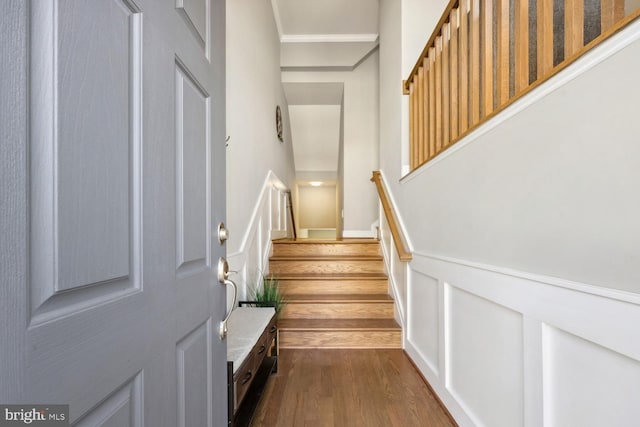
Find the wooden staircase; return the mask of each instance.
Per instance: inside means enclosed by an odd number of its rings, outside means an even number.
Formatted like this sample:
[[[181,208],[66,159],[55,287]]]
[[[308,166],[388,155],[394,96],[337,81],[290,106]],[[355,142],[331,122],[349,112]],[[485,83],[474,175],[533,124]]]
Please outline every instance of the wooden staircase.
[[[270,273],[278,278],[287,303],[278,320],[280,348],[401,348],[401,329],[394,319],[394,301],[388,294],[388,285],[378,241],[373,239],[349,239],[341,241],[300,240],[279,240],[273,242],[273,254],[270,260]]]

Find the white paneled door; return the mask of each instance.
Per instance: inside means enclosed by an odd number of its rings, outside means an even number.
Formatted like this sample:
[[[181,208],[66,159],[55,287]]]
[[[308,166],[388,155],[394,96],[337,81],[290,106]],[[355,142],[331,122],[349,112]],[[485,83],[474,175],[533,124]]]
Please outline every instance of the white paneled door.
[[[224,84],[224,0],[10,0],[4,3],[0,34],[2,61],[1,87],[2,171],[1,245],[2,285],[0,292],[0,404],[69,404],[72,426],[226,426],[226,344],[218,337],[218,326],[225,314],[226,289],[216,279],[217,259],[226,252],[215,236],[225,211]]]

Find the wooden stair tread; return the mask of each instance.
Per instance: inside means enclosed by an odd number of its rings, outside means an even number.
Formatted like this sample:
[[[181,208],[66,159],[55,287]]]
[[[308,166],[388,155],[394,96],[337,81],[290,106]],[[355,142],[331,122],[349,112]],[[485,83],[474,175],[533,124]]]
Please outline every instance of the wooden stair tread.
[[[376,330],[384,330],[401,331],[400,327],[394,319],[282,319],[278,321],[278,327],[280,331],[352,331],[357,330],[361,331]]]
[[[393,302],[394,300],[387,294],[287,294],[284,300],[288,303],[327,303],[338,302],[342,303],[347,302],[355,302],[359,303],[372,302]]]
[[[270,257],[270,262],[277,261],[379,261],[383,260],[383,257],[379,255],[296,255],[287,255],[283,256],[274,256]]]
[[[387,280],[387,275],[383,273],[279,273],[277,276],[278,280],[338,280]]]
[[[278,320],[280,348],[402,348],[402,329],[394,319],[394,300],[388,293],[388,278],[384,271],[384,260],[379,248],[379,241],[375,239],[321,240],[308,239],[300,241],[284,240],[274,241],[270,265],[271,273],[280,281],[285,304]]]
[[[276,244],[303,244],[301,245],[310,244],[335,244],[339,245],[350,244],[379,244],[378,240],[371,238],[372,239],[362,238],[354,238],[352,239],[334,240],[312,239],[297,240],[285,239],[275,240],[271,243]]]

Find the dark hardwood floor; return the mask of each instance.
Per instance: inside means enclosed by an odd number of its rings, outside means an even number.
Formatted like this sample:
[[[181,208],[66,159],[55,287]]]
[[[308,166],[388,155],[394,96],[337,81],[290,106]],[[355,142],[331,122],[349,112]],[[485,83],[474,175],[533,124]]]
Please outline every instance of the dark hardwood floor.
[[[270,378],[262,400],[255,414],[253,426],[358,426],[441,427],[454,425],[442,408],[408,358],[401,350],[340,350],[306,349],[302,350],[281,350],[279,360],[279,372]]]

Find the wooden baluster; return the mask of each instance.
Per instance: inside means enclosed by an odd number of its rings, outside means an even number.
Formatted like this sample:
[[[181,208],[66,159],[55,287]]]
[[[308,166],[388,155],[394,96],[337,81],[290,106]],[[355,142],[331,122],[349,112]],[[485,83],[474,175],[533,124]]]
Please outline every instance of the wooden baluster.
[[[417,104],[418,126],[418,134],[416,151],[417,163],[418,167],[423,161],[423,150],[425,130],[425,123],[424,116],[425,112],[424,107],[424,67],[420,67],[418,72],[417,81],[418,81],[417,88]]]
[[[483,117],[487,117],[493,112],[494,106],[494,70],[495,70],[493,58],[493,37],[494,33],[493,22],[493,0],[484,0],[481,11],[483,28],[482,34],[482,95]]]
[[[420,130],[420,119],[419,112],[420,114],[419,103],[419,77],[417,73],[414,78],[414,89],[415,93],[414,102],[414,110],[415,130],[414,128],[415,136],[415,145],[414,149],[415,159],[416,168],[420,166],[419,157],[419,148],[420,140],[419,142]]]
[[[584,46],[584,0],[565,0],[565,11],[564,9],[565,21],[564,23],[565,27],[564,37],[565,45],[565,53],[564,58],[566,59],[570,57]]]
[[[510,97],[510,9],[510,0],[497,0],[497,47],[496,74],[497,96],[497,105],[499,107],[506,103]]]
[[[529,72],[529,0],[515,0],[515,61],[515,94],[517,95],[529,86],[529,81],[530,77]]]
[[[459,13],[459,87],[460,102],[459,111],[460,115],[459,118],[460,134],[465,133],[469,125],[469,38],[468,17],[469,5],[468,0],[460,0]]]
[[[459,18],[459,10],[455,7],[450,13],[449,19],[450,21],[450,109],[450,142],[454,141],[458,138],[459,132],[459,77],[460,73],[459,68],[459,40],[458,36]]]
[[[411,170],[415,169],[417,164],[416,160],[415,151],[416,144],[415,137],[416,139],[415,130],[415,96],[414,85],[412,81],[409,87],[409,129],[410,151],[410,164]]]
[[[443,24],[442,37],[442,118],[443,123],[442,126],[443,131],[442,136],[443,140],[442,145],[443,148],[450,144],[450,100],[450,48],[449,44],[450,32],[450,23]]]
[[[436,51],[435,58],[435,76],[436,118],[436,141],[435,154],[438,154],[442,150],[443,120],[442,95],[443,95],[442,76],[442,36],[437,36],[435,42],[435,47]]]
[[[481,21],[480,4],[481,0],[471,0],[470,42],[471,46],[471,61],[470,65],[471,75],[470,85],[471,99],[471,107],[470,111],[471,117],[470,127],[477,125],[480,120],[481,88],[480,69],[480,31]]]
[[[619,21],[624,18],[625,14],[625,5],[624,0],[601,0],[601,33],[603,33],[610,28]]]
[[[422,68],[424,69],[424,79],[422,87],[423,89],[423,109],[424,131],[424,138],[421,143],[420,149],[421,151],[420,162],[422,163],[428,160],[429,156],[428,149],[428,136],[430,131],[429,116],[429,85],[428,80],[430,71],[428,57],[424,57],[422,64]]]
[[[553,0],[537,0],[537,76],[538,80],[545,78],[553,67]]]
[[[429,159],[434,157],[436,154],[436,102],[435,65],[436,50],[434,46],[429,49],[429,90],[428,88],[429,96],[429,154]]]

